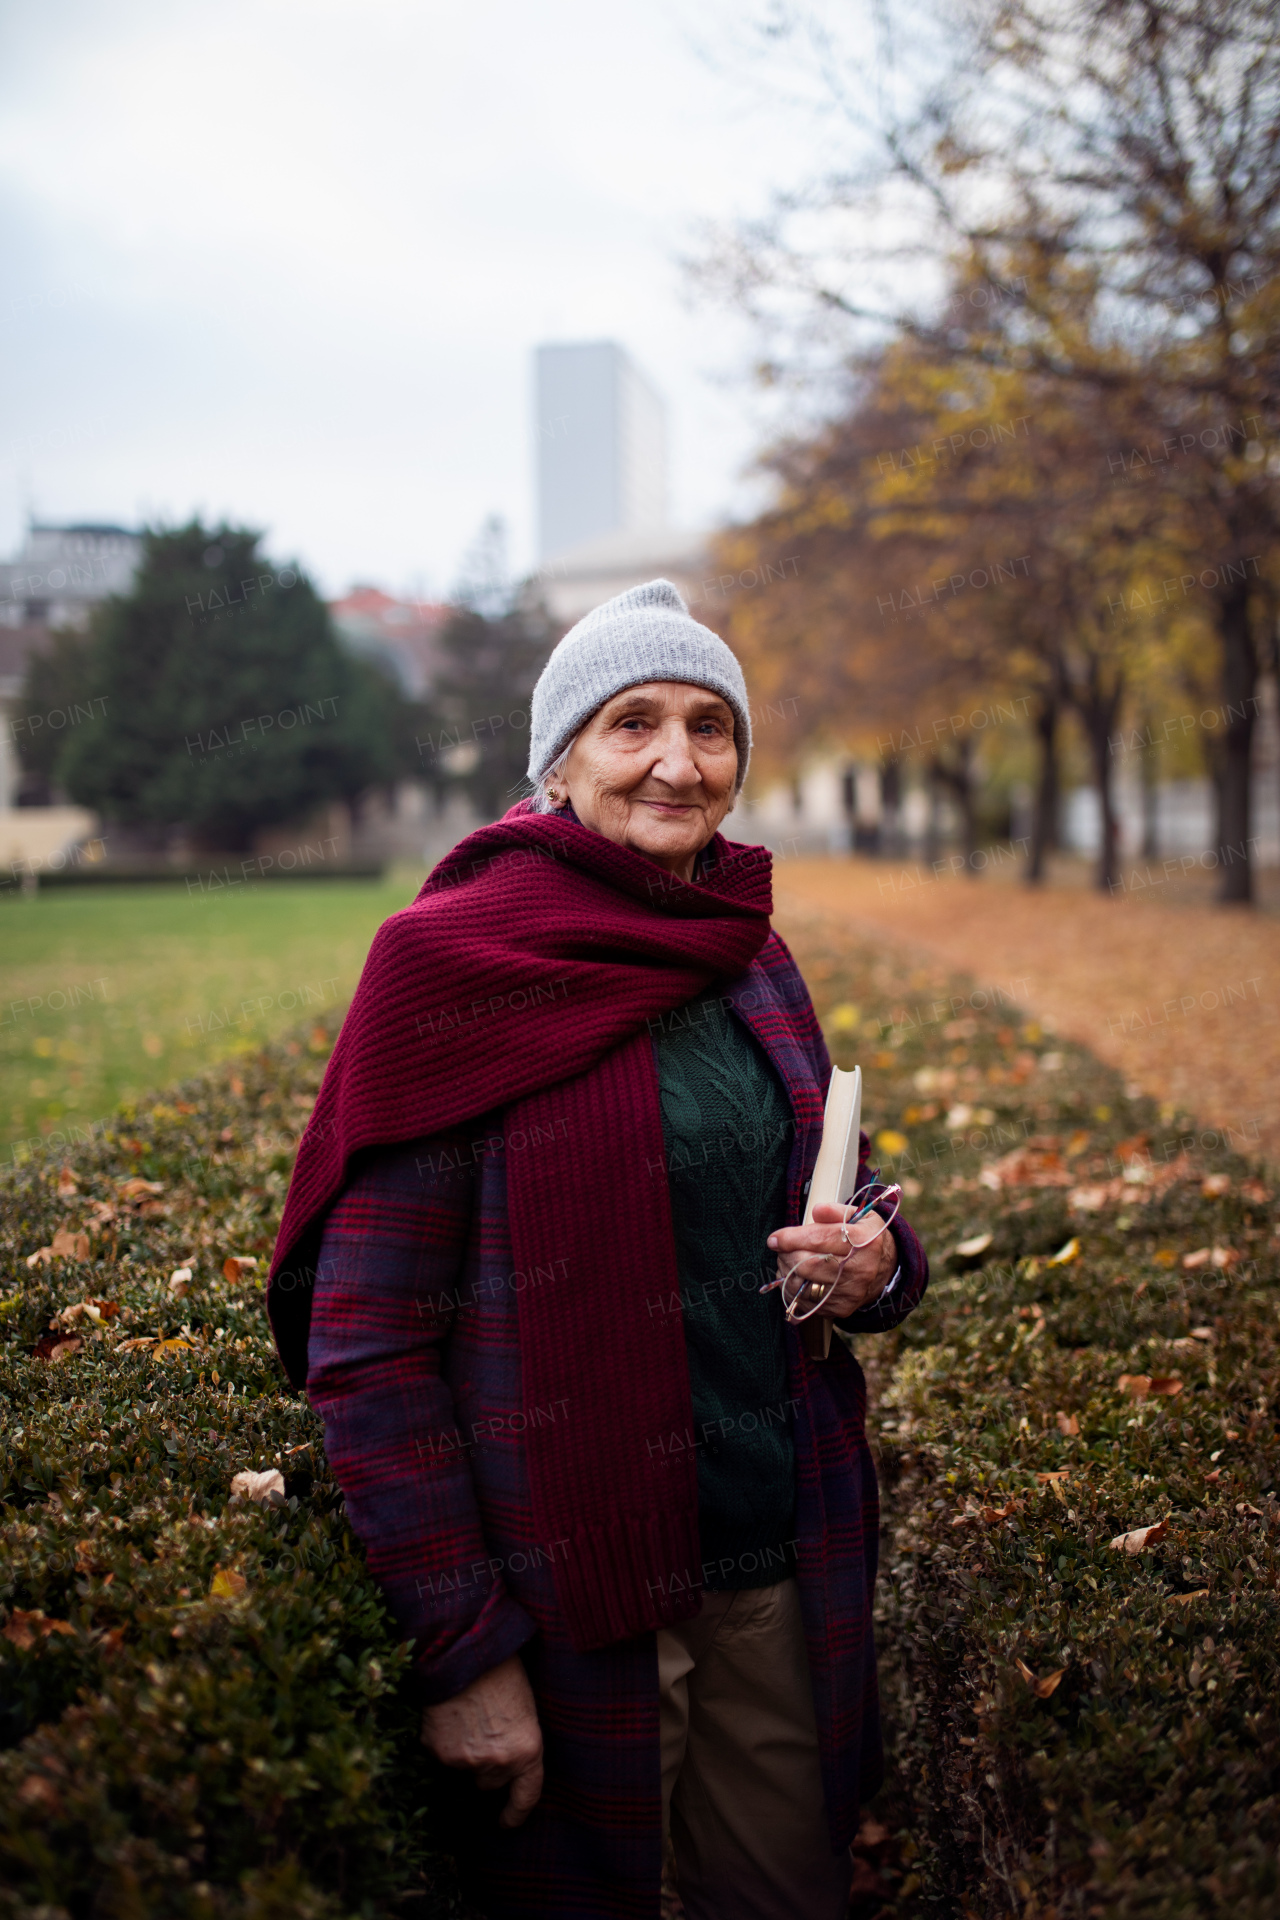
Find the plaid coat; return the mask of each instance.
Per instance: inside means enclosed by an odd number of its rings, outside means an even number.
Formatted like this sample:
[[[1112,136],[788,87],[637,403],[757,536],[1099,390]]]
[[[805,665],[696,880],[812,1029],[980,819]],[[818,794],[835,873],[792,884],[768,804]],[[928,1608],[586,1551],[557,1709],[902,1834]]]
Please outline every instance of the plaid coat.
[[[563,1418],[564,1407],[526,1407],[522,1393],[516,1305],[522,1287],[557,1285],[557,1262],[528,1274],[514,1270],[505,1198],[507,1154],[556,1148],[506,1131],[501,1112],[441,1136],[360,1155],[326,1222],[311,1319],[307,1385],[352,1522],[403,1632],[417,1643],[416,1677],[425,1701],[443,1700],[519,1650],[530,1674],[544,1734],[546,1782],[540,1806],[521,1829],[487,1828],[474,1896],[492,1920],[534,1920],[534,1916],[657,1916],[662,1861],[657,1669],[652,1633],[584,1654],[572,1649],[557,1605],[552,1568],[567,1543],[535,1539],[522,1437],[530,1424]],[[789,1389],[796,1404],[797,1566],[833,1848],[845,1847],[857,1829],[859,1804],[878,1789],[882,1764],[871,1612],[879,1523],[877,1484],[864,1433],[865,1381],[855,1358],[838,1339],[826,1361],[811,1361],[788,1329]],[[749,969],[725,989],[734,1009],[764,1048],[787,1087],[797,1125],[789,1165],[789,1217],[799,1220],[818,1147],[830,1061],[805,985],[784,943],[773,934]],[[928,1266],[915,1234],[899,1218],[894,1227],[902,1273],[890,1300],[842,1323],[854,1333],[897,1325],[921,1300]],[[671,1568],[672,1582],[698,1579],[696,1570]],[[657,1296],[651,1314],[679,1309]]]

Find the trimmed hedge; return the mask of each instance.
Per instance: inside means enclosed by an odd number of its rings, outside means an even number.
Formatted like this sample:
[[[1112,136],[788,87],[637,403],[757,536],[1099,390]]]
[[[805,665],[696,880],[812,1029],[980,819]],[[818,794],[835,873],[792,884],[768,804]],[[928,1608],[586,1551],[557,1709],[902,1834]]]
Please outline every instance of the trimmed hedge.
[[[319,1026],[310,1035],[212,1073],[73,1154],[74,1189],[59,1165],[29,1166],[6,1178],[0,1256],[0,1399],[7,1439],[0,1465],[0,1740],[0,1914],[7,1920],[157,1915],[209,1920],[458,1912],[447,1865],[432,1854],[423,1805],[432,1795],[430,1772],[398,1683],[407,1661],[327,1474],[318,1422],[283,1383],[263,1315],[262,1279],[299,1131],[333,1038]],[[279,1505],[231,1501],[235,1473],[279,1467],[285,1480]],[[26,1259],[61,1233],[90,1233],[89,1258]],[[84,1300],[99,1302],[97,1319],[63,1312]],[[169,1277],[190,1266],[190,1286]]]
[[[876,955],[853,959],[813,924],[803,942],[839,1060],[869,1064],[868,1094],[900,1173],[923,1188],[908,1204],[930,1241],[934,1278],[922,1310],[889,1342],[861,1342],[877,1402],[874,1427],[885,1505],[878,1630],[895,1773],[884,1803],[901,1832],[899,1909],[980,1915],[1273,1918],[1280,1910],[1280,1244],[1273,1182],[1226,1135],[1127,1094],[1113,1073],[980,991],[943,1006],[930,995],[953,986],[925,974],[896,985]],[[1117,1536],[1162,1524],[1139,1554],[1111,1546]],[[1062,1180],[1061,1186],[996,1185],[1001,1161],[1007,1176]],[[849,1025],[855,995],[883,1016]]]
[[[1009,1006],[863,952],[815,921],[795,941],[841,1064],[862,1060],[880,1162],[918,1187],[907,1203],[931,1244],[935,1278],[923,1308],[898,1335],[864,1342],[886,1505],[879,1630],[892,1768],[860,1845],[860,1913],[1271,1918],[1278,1909],[1280,1729],[1277,1724],[1280,1267],[1268,1179],[1221,1140],[1124,1093],[1113,1075]],[[348,1528],[310,1410],[283,1385],[262,1312],[261,1279],[301,1127],[333,1036],[319,1027],[171,1093],[60,1162],[6,1174],[0,1253],[0,1396],[8,1442],[0,1464],[0,1920],[441,1915],[460,1911],[448,1863],[432,1850],[451,1803],[422,1753],[400,1681],[406,1657]],[[274,1506],[231,1500],[232,1476],[278,1467],[286,1485]],[[1138,1555],[1112,1549],[1114,1536],[1164,1523]]]

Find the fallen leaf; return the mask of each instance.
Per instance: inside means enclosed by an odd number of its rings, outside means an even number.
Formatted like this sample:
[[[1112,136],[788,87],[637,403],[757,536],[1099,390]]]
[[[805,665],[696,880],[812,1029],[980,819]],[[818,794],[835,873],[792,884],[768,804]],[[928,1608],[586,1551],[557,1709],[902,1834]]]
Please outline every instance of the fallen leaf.
[[[244,1093],[244,1084],[242,1079],[238,1076],[233,1075],[229,1079],[228,1083],[231,1094],[238,1099],[243,1097]]]
[[[1150,1393],[1152,1386],[1151,1376],[1123,1374],[1117,1381],[1117,1390],[1136,1399],[1143,1399]]]
[[[49,1355],[50,1362],[54,1364],[67,1360],[80,1352],[83,1346],[83,1340],[76,1336],[72,1336],[55,1343]]]
[[[1175,1249],[1158,1249],[1153,1256],[1154,1263],[1163,1267],[1171,1267],[1176,1264],[1177,1256]]]
[[[53,1257],[53,1249],[48,1246],[42,1246],[26,1258],[26,1264],[30,1270],[35,1267],[38,1263],[49,1264]]]
[[[1237,1250],[1230,1247],[1214,1246],[1211,1253],[1211,1264],[1217,1269],[1225,1269],[1238,1262],[1241,1257]]]
[[[909,1143],[907,1137],[895,1129],[882,1129],[875,1135],[875,1145],[884,1153],[890,1156],[898,1156],[906,1150]]]
[[[88,1234],[83,1232],[74,1232],[67,1229],[60,1229],[53,1235],[52,1252],[55,1256],[74,1258],[80,1260],[88,1260],[90,1256],[90,1242]]]
[[[70,1623],[57,1619],[47,1618],[41,1609],[26,1611],[15,1608],[2,1631],[5,1638],[22,1650],[28,1650],[40,1639],[47,1638],[51,1633],[74,1636],[75,1630]]]
[[[1070,1477],[1070,1470],[1055,1470],[1051,1471],[1037,1471],[1036,1476],[1037,1481],[1043,1484],[1063,1481]]]
[[[1199,1341],[1212,1341],[1216,1338],[1215,1330],[1208,1326],[1193,1327],[1190,1331],[1192,1338]]]
[[[1020,1673],[1037,1697],[1048,1698],[1055,1692],[1067,1669],[1061,1668],[1039,1679],[1020,1657],[1015,1663]]]
[[[27,1776],[16,1792],[16,1799],[25,1806],[38,1807],[53,1816],[62,1812],[62,1802],[55,1784],[44,1775],[34,1773]]]
[[[1110,1185],[1074,1188],[1068,1197],[1068,1205],[1073,1211],[1098,1212],[1111,1201],[1119,1198],[1121,1194]]]
[[[170,1354],[182,1349],[194,1350],[193,1341],[178,1337],[157,1340],[155,1348],[155,1356],[158,1357],[163,1354]]]
[[[1212,1256],[1212,1249],[1204,1247],[1188,1253],[1183,1256],[1182,1265],[1185,1270],[1194,1270],[1208,1265]]]
[[[56,1189],[59,1196],[63,1198],[68,1198],[74,1196],[78,1193],[78,1187],[72,1171],[69,1167],[64,1166],[59,1172]]]
[[[193,1276],[193,1269],[189,1266],[180,1266],[173,1271],[168,1282],[168,1291],[176,1297],[184,1297],[190,1290],[190,1286]]]
[[[190,1115],[199,1111],[198,1107],[189,1103],[179,1101],[175,1103],[175,1111],[181,1115]]]
[[[121,1341],[115,1351],[126,1352],[156,1344],[157,1336],[140,1336]]]
[[[1260,1182],[1250,1179],[1241,1183],[1240,1192],[1242,1197],[1254,1204],[1260,1205],[1269,1203],[1271,1196],[1268,1190]]]
[[[233,1498],[240,1497],[258,1504],[273,1504],[271,1495],[278,1495],[282,1502],[286,1486],[283,1477],[278,1468],[262,1471],[243,1471],[235,1475],[231,1482],[231,1494]]]
[[[1050,1266],[1069,1264],[1079,1256],[1080,1249],[1078,1239],[1072,1238],[1054,1255],[1046,1262]]]
[[[1184,1384],[1179,1376],[1151,1376],[1150,1383],[1150,1391],[1152,1395],[1160,1397],[1175,1397],[1183,1391]]]
[[[233,1569],[220,1568],[215,1571],[211,1584],[210,1591],[211,1597],[231,1599],[239,1598],[248,1591],[248,1583],[244,1575]]]
[[[1220,1480],[1223,1469],[1217,1468],[1210,1473],[1205,1475],[1204,1479],[1206,1483],[1215,1483]]]
[[[1058,1410],[1055,1417],[1060,1432],[1065,1436],[1077,1436],[1080,1430],[1078,1417],[1073,1414],[1069,1414],[1062,1410]]]
[[[1205,1588],[1186,1593],[1170,1594],[1165,1597],[1174,1604],[1188,1604],[1200,1598],[1209,1596],[1210,1589]]]
[[[1209,1174],[1204,1178],[1201,1188],[1202,1195],[1208,1198],[1219,1197],[1229,1194],[1231,1189],[1231,1177],[1225,1173]]]
[[[123,1197],[130,1200],[142,1200],[145,1196],[158,1194],[164,1191],[163,1183],[150,1181],[134,1176],[120,1183],[118,1190]]]
[[[258,1263],[256,1257],[228,1255],[224,1262],[222,1271],[225,1278],[233,1285],[238,1284],[254,1272]]]
[[[975,1258],[983,1253],[991,1246],[993,1237],[991,1233],[987,1232],[972,1237],[958,1243],[954,1250],[956,1255],[966,1259]]]
[[[1167,1520],[1147,1526],[1131,1530],[1112,1539],[1109,1544],[1112,1550],[1121,1550],[1131,1555],[1139,1555],[1165,1538],[1169,1530]]]

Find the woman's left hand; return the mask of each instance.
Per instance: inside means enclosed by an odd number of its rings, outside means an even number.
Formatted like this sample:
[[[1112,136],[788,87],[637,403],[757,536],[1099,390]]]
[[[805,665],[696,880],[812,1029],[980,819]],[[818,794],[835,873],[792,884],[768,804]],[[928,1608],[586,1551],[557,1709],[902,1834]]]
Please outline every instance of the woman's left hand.
[[[806,1293],[800,1309],[805,1314],[826,1291],[814,1317],[843,1318],[875,1302],[891,1278],[899,1260],[892,1231],[873,1213],[849,1226],[847,1240],[842,1227],[846,1210],[837,1205],[818,1204],[810,1225],[781,1229],[768,1237],[768,1248],[778,1254],[777,1272],[779,1280],[792,1275],[782,1290],[788,1305],[803,1285]]]

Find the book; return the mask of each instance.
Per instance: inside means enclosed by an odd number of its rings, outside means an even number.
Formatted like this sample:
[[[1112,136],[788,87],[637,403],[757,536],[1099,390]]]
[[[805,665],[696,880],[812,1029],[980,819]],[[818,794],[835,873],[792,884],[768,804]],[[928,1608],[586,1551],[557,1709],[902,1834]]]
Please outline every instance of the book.
[[[809,1189],[803,1224],[812,1224],[815,1208],[820,1204],[842,1204],[851,1199],[856,1189],[859,1156],[862,1077],[860,1065],[848,1071],[833,1067],[824,1110],[823,1133]],[[812,1358],[826,1359],[830,1351],[833,1322],[828,1318],[815,1316],[802,1322],[801,1333],[806,1353]]]

